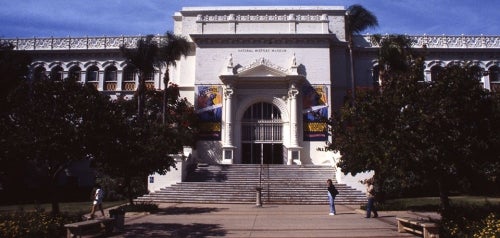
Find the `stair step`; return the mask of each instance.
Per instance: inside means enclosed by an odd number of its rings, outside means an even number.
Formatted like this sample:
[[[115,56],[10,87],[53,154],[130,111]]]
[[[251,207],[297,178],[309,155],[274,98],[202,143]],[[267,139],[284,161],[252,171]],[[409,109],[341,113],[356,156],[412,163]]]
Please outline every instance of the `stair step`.
[[[365,202],[364,194],[344,184],[338,184],[335,179],[335,172],[333,168],[325,166],[309,165],[301,166],[291,165],[266,165],[262,166],[258,165],[214,165],[202,164],[189,174],[185,182],[178,183],[150,194],[137,198],[135,201],[163,202],[204,203],[254,203],[256,199],[256,186],[262,187],[262,201],[266,203],[277,204],[328,204],[326,193],[326,179],[331,178],[340,193],[336,199],[336,204],[361,204]]]

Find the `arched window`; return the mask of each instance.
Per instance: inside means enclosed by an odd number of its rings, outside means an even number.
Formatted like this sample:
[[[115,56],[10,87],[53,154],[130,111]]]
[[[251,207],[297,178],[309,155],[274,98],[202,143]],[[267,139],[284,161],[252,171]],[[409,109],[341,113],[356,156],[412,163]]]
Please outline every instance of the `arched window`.
[[[69,75],[68,73],[69,78],[74,79],[77,81],[81,81],[81,68],[77,66],[74,66],[69,69]]]
[[[36,67],[33,72],[33,79],[35,80],[39,80],[46,79],[46,69],[42,66],[38,66],[40,67]]]
[[[86,72],[86,82],[98,82],[99,78],[98,79],[99,71],[98,67],[94,65],[89,67]]]
[[[497,65],[490,67],[488,71],[489,72],[489,76],[490,82],[500,82],[500,69]]]
[[[135,67],[131,65],[127,65],[123,70],[122,86],[122,90],[127,91],[131,91],[135,90],[135,81],[137,73],[137,71]]]
[[[436,81],[438,80],[443,69],[441,66],[437,65],[436,65],[432,67],[431,68],[431,81]]]
[[[117,78],[117,68],[114,66],[110,66],[106,68],[104,74],[104,90],[109,91],[114,91],[116,90]]]
[[[479,81],[481,81],[481,80],[483,76],[483,70],[480,66],[476,65],[473,65],[475,66],[471,66],[472,73],[475,79]]]
[[[252,105],[246,110],[243,116],[242,123],[242,141],[282,141],[282,129],[281,112],[277,107],[270,103],[260,102]]]
[[[145,83],[146,84],[146,88],[150,89],[154,89],[154,77],[156,73],[158,73],[158,71],[157,71],[156,70],[151,73],[147,75]]]
[[[105,82],[113,82],[117,81],[117,68],[114,66],[110,66],[105,69]]]
[[[56,66],[51,70],[50,75],[50,79],[54,81],[62,81],[63,79],[63,70],[61,66]]]
[[[273,104],[261,102],[260,103],[256,103],[250,106],[245,112],[243,118],[243,120],[251,121],[266,120],[272,120],[281,119],[281,113],[279,109],[275,106]]]

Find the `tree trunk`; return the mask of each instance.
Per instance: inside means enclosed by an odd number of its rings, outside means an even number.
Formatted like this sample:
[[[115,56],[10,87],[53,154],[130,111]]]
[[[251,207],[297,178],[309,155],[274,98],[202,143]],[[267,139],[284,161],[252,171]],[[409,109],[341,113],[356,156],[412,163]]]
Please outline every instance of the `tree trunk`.
[[[52,184],[48,186],[50,186],[49,190],[51,198],[51,209],[52,214],[59,214],[60,212],[60,210],[58,198],[58,193],[56,187],[56,186],[52,181]]]
[[[137,90],[138,116],[138,117],[140,121],[143,117],[144,111],[144,102],[145,84],[145,79],[146,75],[144,73],[140,73],[139,82],[139,84]]]
[[[127,177],[125,179],[125,183],[127,187],[127,196],[129,200],[129,204],[132,205],[134,204],[133,200],[133,196],[131,182],[131,178]]]
[[[350,69],[351,87],[351,93],[352,101],[354,104],[355,94],[355,80],[354,73],[353,56],[352,43],[351,40],[348,44],[349,51]]]
[[[440,206],[441,214],[445,214],[449,211],[450,207],[448,191],[448,187],[444,178],[440,178],[438,182],[439,191],[440,197]]]
[[[167,98],[167,92],[169,80],[169,69],[167,64],[166,69],[164,76],[164,86],[163,101],[162,122],[164,126],[166,122],[166,116]]]
[[[50,182],[48,191],[50,195],[52,214],[58,214],[60,213],[59,200],[59,192],[57,188],[57,179],[58,175],[62,170],[65,166],[58,166],[56,170],[53,172],[49,169]]]

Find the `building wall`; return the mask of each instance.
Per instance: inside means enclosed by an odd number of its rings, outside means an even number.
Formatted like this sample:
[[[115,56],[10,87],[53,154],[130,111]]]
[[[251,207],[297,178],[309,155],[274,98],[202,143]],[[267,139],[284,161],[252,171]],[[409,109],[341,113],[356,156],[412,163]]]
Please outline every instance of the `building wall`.
[[[299,163],[310,164],[335,165],[334,153],[317,150],[325,145],[324,141],[304,141],[304,123],[301,111],[303,107],[303,93],[300,89],[294,104],[290,95],[293,88],[287,76],[302,77],[301,85],[326,86],[328,115],[341,107],[351,87],[347,46],[345,39],[345,8],[339,7],[187,7],[174,14],[174,33],[186,37],[193,45],[192,51],[178,62],[177,66],[170,69],[171,82],[179,85],[181,96],[195,104],[197,87],[204,85],[220,86],[224,94],[222,103],[226,105],[221,122],[221,136],[220,140],[200,141],[192,156],[203,162],[212,163],[223,163],[224,149],[228,142],[227,128],[231,127],[235,158],[234,163],[241,162],[240,140],[238,132],[241,121],[241,112],[253,102],[263,101],[279,106],[283,113],[289,115],[283,122],[283,143],[285,147],[298,149],[301,154]],[[93,66],[99,68],[99,80],[94,84],[98,89],[114,98],[121,96],[132,97],[135,88],[124,88],[123,80],[126,63],[119,51],[119,45],[135,46],[135,41],[140,37],[127,36],[121,37],[40,38],[20,39],[5,39],[16,45],[16,49],[31,52],[34,58],[32,70],[43,67],[47,73],[60,66],[65,77],[73,66],[81,67],[81,82],[86,83],[86,70]],[[430,69],[437,65],[444,66],[459,62],[469,62],[486,71],[500,67],[500,36],[424,36],[409,36],[415,40],[414,48],[421,52],[426,48],[426,68],[423,73],[427,81],[431,81]],[[373,70],[377,63],[377,46],[371,43],[368,36],[356,36],[354,59],[356,87],[371,87],[373,83]],[[230,108],[226,104],[227,86],[222,77],[241,77],[236,81]],[[112,66],[117,68],[116,82],[104,82],[105,69]],[[162,75],[165,69],[159,68],[151,84],[152,88],[163,89]],[[481,78],[485,88],[495,90],[500,81],[493,81],[488,74]],[[297,145],[293,143],[294,130],[298,137]],[[252,83],[243,83],[246,76]],[[271,80],[286,80],[279,84]],[[293,126],[293,114],[298,118]],[[260,76],[260,80],[255,80],[256,76]]]

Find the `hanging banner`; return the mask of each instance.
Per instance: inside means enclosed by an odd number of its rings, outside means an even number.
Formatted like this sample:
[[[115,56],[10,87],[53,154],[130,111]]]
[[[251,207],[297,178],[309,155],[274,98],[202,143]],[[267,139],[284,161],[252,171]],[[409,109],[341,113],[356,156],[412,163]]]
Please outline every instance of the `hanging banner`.
[[[326,85],[306,85],[302,88],[303,102],[303,123],[304,127],[303,140],[306,141],[326,141],[328,137],[327,136],[327,126],[326,122],[328,118],[328,89]]]
[[[200,131],[199,136],[201,140],[220,140],[221,138],[222,105],[222,86],[217,86],[211,85],[205,86],[201,85],[196,87],[195,104],[195,109],[200,121]]]

